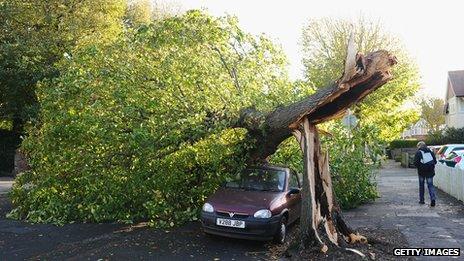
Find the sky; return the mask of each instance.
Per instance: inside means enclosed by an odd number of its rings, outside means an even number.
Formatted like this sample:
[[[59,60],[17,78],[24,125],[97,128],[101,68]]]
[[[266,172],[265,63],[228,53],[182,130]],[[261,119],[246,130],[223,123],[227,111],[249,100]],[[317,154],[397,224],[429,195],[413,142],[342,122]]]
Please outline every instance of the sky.
[[[176,0],[164,0],[164,2],[174,1],[185,9],[205,9],[210,13],[217,16],[228,14],[238,16],[242,29],[254,34],[264,33],[269,36],[282,46],[290,62],[289,72],[293,79],[302,78],[302,62],[301,39],[302,29],[309,19],[325,17],[351,19],[355,20],[360,14],[376,21],[379,20],[387,31],[399,38],[411,56],[416,62],[419,68],[421,77],[421,90],[418,95],[423,95],[444,98],[446,88],[447,72],[451,70],[464,70],[464,1],[455,0],[427,1],[405,0],[385,0],[381,1],[369,0],[352,0],[348,1],[322,0],[315,1],[291,0],[284,1],[278,0]]]

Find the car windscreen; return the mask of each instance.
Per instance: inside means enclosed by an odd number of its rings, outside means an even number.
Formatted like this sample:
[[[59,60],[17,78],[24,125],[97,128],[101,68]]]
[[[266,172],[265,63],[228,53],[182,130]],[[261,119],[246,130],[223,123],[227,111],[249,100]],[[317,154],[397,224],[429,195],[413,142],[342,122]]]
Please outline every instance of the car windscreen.
[[[458,146],[460,147],[456,147],[452,149],[452,152],[455,151],[463,150],[464,148],[464,147]]]
[[[247,169],[242,172],[238,174],[230,181],[225,183],[225,187],[230,188],[242,189],[246,190],[267,191],[274,191],[278,192],[283,191],[285,183],[286,172],[282,170],[262,169]]]

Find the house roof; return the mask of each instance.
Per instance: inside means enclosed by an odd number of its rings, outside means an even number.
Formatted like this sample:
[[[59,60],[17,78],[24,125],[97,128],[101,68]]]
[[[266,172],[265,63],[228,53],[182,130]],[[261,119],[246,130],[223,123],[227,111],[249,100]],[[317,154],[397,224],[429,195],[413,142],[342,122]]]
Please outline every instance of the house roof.
[[[448,73],[449,85],[451,88],[456,97],[464,97],[464,70],[460,70],[456,71],[449,71]]]

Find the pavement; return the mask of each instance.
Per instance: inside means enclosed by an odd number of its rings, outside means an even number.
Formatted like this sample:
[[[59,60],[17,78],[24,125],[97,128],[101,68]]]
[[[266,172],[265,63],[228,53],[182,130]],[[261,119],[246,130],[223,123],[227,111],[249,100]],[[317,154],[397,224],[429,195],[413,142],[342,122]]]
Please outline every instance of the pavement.
[[[0,194],[4,194],[8,192],[13,184],[14,180],[13,178],[9,177],[0,177]]]
[[[11,208],[11,204],[6,195],[0,193],[0,260],[36,260],[40,259],[51,260],[96,260],[100,259],[123,260],[133,259],[148,260],[245,260],[268,259],[266,255],[269,251],[270,243],[238,240],[219,237],[212,237],[204,235],[198,222],[191,222],[181,227],[170,230],[152,229],[145,224],[127,225],[110,223],[102,224],[84,224],[80,223],[57,226],[45,224],[32,224],[6,219],[5,215]],[[464,235],[462,227],[464,223],[464,204],[438,190],[437,206],[433,208],[418,204],[418,184],[415,169],[403,169],[396,163],[389,161],[379,173],[377,178],[380,197],[374,202],[349,211],[344,211],[345,219],[353,228],[388,229],[397,229],[405,235],[410,247],[458,247],[464,250]],[[4,192],[11,184],[11,180],[0,180],[0,189]]]
[[[351,211],[345,212],[345,216],[353,228],[369,228],[390,229],[397,228],[405,235],[410,246],[408,247],[418,247],[425,248],[434,247],[447,248],[456,247],[461,249],[461,259],[464,254],[464,227],[464,203],[437,189],[437,207],[429,207],[428,193],[427,188],[425,192],[426,205],[419,205],[419,188],[417,173],[415,169],[411,169],[401,168],[399,163],[388,161],[381,170],[377,179],[380,196],[375,202],[363,205]],[[418,260],[427,259],[426,257],[419,257]],[[449,256],[441,260],[450,260]],[[433,260],[440,260],[436,256]]]

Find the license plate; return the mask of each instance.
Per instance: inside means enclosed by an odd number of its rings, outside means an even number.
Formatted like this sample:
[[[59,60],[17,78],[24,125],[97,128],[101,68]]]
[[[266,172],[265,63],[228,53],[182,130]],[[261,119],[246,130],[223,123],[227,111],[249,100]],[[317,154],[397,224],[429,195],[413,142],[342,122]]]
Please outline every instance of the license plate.
[[[223,226],[239,228],[245,228],[245,222],[240,220],[233,220],[229,219],[217,218],[216,223],[219,226]]]

